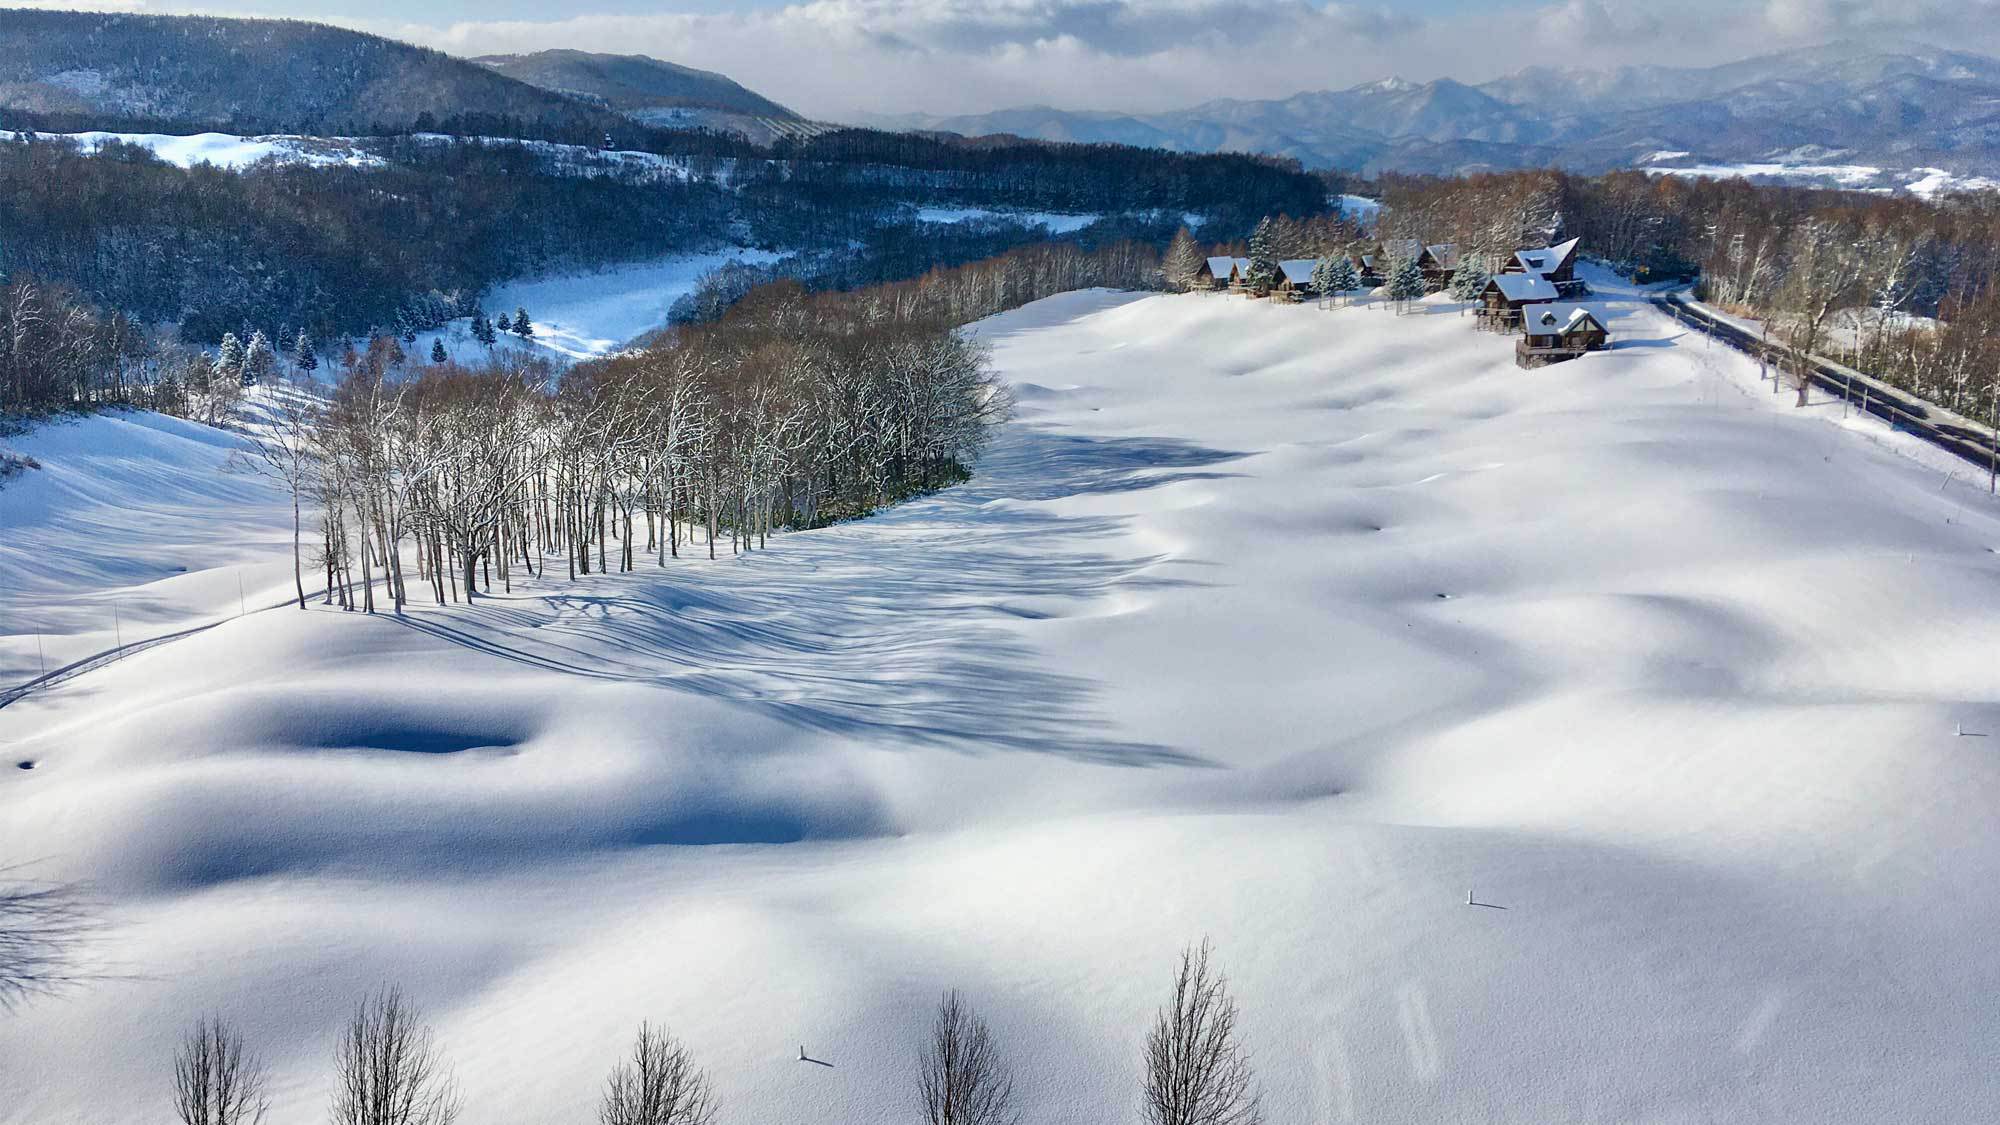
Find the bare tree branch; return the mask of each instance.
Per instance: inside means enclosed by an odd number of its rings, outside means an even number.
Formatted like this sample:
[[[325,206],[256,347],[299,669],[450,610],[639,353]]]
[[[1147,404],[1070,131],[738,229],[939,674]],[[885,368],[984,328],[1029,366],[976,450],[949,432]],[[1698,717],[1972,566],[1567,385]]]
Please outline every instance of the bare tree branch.
[[[1207,940],[1183,950],[1176,973],[1172,1001],[1158,1013],[1146,1044],[1144,1110],[1147,1125],[1261,1125],[1261,1107],[1248,1057],[1237,1032],[1238,1011],[1223,974],[1210,968],[1211,945]]]
[[[920,1055],[918,1071],[920,1103],[928,1125],[1014,1125],[1020,1118],[1013,1108],[1013,1079],[997,1050],[986,1024],[962,1003],[956,990],[944,993],[929,1036]]]
[[[175,1058],[175,1112],[181,1125],[260,1125],[268,1110],[267,1073],[260,1059],[245,1052],[242,1037],[217,1017],[200,1019],[185,1036]]]
[[[385,986],[362,1002],[345,1028],[336,1049],[336,1088],[330,1112],[331,1125],[452,1125],[461,1109],[455,1082],[436,1047],[432,1030],[421,1022],[423,1014],[405,1000],[399,987]]]
[[[671,1035],[642,1023],[630,1057],[613,1070],[599,1105],[600,1125],[711,1125],[717,1109],[706,1074],[697,1068],[688,1049]]]

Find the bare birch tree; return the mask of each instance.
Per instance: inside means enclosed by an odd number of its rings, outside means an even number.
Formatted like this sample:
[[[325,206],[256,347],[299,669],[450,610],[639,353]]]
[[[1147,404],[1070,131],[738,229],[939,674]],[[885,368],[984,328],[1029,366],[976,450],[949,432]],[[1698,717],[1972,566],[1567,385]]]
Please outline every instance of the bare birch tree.
[[[205,1017],[186,1033],[174,1061],[174,1109],[180,1125],[259,1125],[268,1113],[267,1073],[260,1059],[246,1052],[241,1036],[218,1017]]]
[[[330,1125],[453,1125],[461,1108],[456,1085],[436,1045],[432,1030],[422,1023],[422,1013],[406,1001],[399,987],[386,986],[362,1001],[343,1030],[336,1049],[336,1088],[331,1104]]]
[[[1013,1107],[1013,1084],[1011,1074],[999,1054],[987,1025],[964,1005],[955,989],[944,994],[918,1062],[919,1099],[927,1125],[1012,1125],[1020,1119]]]
[[[1228,991],[1226,977],[1211,967],[1211,944],[1205,940],[1182,951],[1170,1003],[1159,1011],[1147,1039],[1145,1061],[1144,1116],[1148,1125],[1260,1125],[1261,1109],[1248,1056],[1237,1031],[1238,1009]]]
[[[717,1105],[705,1073],[696,1066],[688,1049],[670,1034],[643,1023],[629,1057],[612,1071],[601,1099],[598,1115],[601,1125],[712,1125]]]

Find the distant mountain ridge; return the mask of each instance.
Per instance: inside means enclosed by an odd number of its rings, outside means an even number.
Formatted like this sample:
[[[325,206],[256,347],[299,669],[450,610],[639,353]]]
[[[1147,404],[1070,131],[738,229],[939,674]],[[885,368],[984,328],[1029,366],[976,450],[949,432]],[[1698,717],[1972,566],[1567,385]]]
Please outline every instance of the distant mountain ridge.
[[[0,14],[0,114],[46,126],[83,128],[158,127],[163,131],[214,129],[231,132],[349,133],[378,129],[405,130],[454,119],[515,120],[548,131],[599,135],[625,120],[613,112],[556,94],[453,56],[376,36],[303,21],[12,9]]]
[[[808,131],[808,122],[793,110],[748,89],[724,75],[640,55],[612,55],[565,49],[553,49],[528,54],[483,56],[470,60],[496,73],[550,91],[598,105],[648,125],[671,128],[697,126],[730,129],[764,141],[771,135]]]
[[[1296,158],[1309,167],[1448,174],[1551,165],[1588,173],[1641,165],[1667,168],[1764,162],[1838,164],[1851,179],[1875,171],[1891,182],[1910,169],[1940,168],[1962,176],[2000,176],[2000,60],[1918,44],[1842,42],[1703,68],[1641,66],[1599,70],[1533,67],[1475,87],[1446,78],[1422,83],[1393,79],[1269,100],[1219,99],[1181,110],[1141,114],[1071,112],[1045,107],[946,117],[915,115],[872,119],[870,124],[977,135],[1008,133],[1048,140],[1150,144],[1185,151],[1255,151]]]

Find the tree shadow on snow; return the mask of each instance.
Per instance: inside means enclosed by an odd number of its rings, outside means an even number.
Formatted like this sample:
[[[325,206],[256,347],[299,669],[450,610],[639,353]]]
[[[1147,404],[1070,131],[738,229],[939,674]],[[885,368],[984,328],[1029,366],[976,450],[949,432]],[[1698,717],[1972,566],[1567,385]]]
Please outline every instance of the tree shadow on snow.
[[[1202,584],[1164,571],[1199,563],[1156,556],[1120,556],[1109,546],[1124,530],[1118,518],[1061,516],[1044,502],[1231,475],[1203,469],[1243,455],[1164,439],[1078,437],[1017,425],[1005,428],[970,482],[860,521],[773,538],[770,549],[709,565],[703,548],[659,571],[642,557],[638,573],[542,583],[531,593],[401,619],[409,626],[454,644],[540,669],[610,681],[655,684],[738,702],[801,728],[925,747],[1046,753],[1109,765],[1205,765],[1206,759],[1162,745],[1119,739],[1092,705],[1094,682],[1040,666],[1038,649],[1021,636],[1022,622],[1100,613],[1106,596]]]

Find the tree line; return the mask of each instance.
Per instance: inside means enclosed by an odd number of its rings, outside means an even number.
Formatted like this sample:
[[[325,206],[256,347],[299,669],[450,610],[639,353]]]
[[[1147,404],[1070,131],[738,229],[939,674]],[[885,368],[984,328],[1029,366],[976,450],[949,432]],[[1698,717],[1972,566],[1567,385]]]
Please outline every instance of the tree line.
[[[983,349],[957,329],[968,321],[1055,293],[1092,285],[1141,286],[1157,272],[1157,255],[1147,246],[1120,244],[1092,251],[1049,243],[895,284],[812,295],[792,281],[762,285],[714,322],[662,332],[641,348],[555,373],[544,365],[508,358],[478,366],[400,359],[393,337],[379,337],[337,367],[329,396],[276,387],[265,399],[266,424],[252,431],[249,462],[285,483],[293,496],[296,595],[304,609],[307,557],[325,574],[326,600],[350,609],[403,608],[419,585],[440,605],[511,587],[515,574],[544,575],[552,564],[569,577],[668,563],[690,551],[714,556],[760,549],[773,531],[821,526],[963,480],[1011,399],[989,373]],[[304,516],[319,512],[313,548],[307,551]]]
[[[1261,1097],[1241,1027],[1239,1007],[1207,941],[1182,949],[1167,998],[1154,1015],[1142,1045],[1138,1105],[1144,1125],[1261,1125]],[[338,1032],[332,1052],[333,1088],[326,1117],[330,1125],[454,1125],[461,1115],[462,1093],[444,1045],[417,1006],[397,986],[384,986],[363,999]],[[1013,1066],[994,1032],[955,989],[943,993],[924,1038],[914,1046],[904,1112],[925,1125],[1018,1125],[1022,1115]],[[598,1125],[712,1125],[723,1112],[712,1081],[692,1047],[662,1028],[644,1021],[627,1052],[609,1070],[597,1100]],[[185,1033],[172,1058],[172,1105],[180,1125],[261,1125],[269,1112],[270,1080],[267,1067],[236,1028],[218,1016],[203,1016]],[[802,1049],[798,1062],[815,1063]]]

